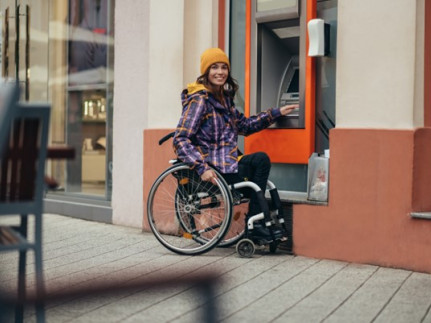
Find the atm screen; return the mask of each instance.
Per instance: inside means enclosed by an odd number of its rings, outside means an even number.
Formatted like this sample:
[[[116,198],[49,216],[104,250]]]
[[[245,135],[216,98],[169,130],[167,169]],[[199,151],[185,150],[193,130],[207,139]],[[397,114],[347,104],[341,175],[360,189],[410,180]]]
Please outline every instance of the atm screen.
[[[259,68],[257,72],[257,112],[262,111],[268,107],[275,106],[279,107],[291,104],[300,104],[301,90],[300,80],[301,76],[300,62],[299,19],[292,19],[279,22],[260,24],[258,26],[258,45],[260,49],[257,56]],[[300,108],[286,116],[277,119],[277,120],[270,128],[303,128]]]
[[[299,92],[299,70],[297,69],[295,69],[294,74],[287,90],[288,93],[297,92]]]
[[[293,64],[289,63],[284,74],[282,82],[281,81],[282,87],[280,88],[279,101],[279,107],[292,104],[299,104],[299,67]],[[295,127],[299,127],[299,108],[293,111],[287,116],[282,118],[273,126],[274,128]]]
[[[290,104],[298,104],[299,102],[299,69],[296,68],[293,73],[290,80],[286,82],[286,80],[282,83],[286,84],[288,84],[287,89],[286,91],[282,93],[280,97],[279,106],[282,106]]]

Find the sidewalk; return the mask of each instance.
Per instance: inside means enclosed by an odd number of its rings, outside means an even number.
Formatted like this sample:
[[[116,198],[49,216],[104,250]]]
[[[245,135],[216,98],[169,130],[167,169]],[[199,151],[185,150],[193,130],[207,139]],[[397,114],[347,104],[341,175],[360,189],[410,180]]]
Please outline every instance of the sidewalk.
[[[403,270],[286,255],[281,251],[273,255],[261,250],[249,259],[238,257],[234,248],[216,249],[206,254],[192,257],[176,255],[162,247],[150,233],[143,233],[138,229],[86,221],[62,216],[47,214],[44,219],[44,253],[45,279],[48,292],[53,290],[85,287],[126,278],[130,281],[138,279],[155,279],[163,275],[177,276],[179,281],[186,276],[201,273],[216,272],[219,280],[215,298],[220,321],[229,322],[431,322],[431,275]],[[47,322],[199,322],[203,302],[201,297],[192,286],[174,285],[166,288],[146,290],[129,290],[103,296],[76,298],[51,302],[46,306]],[[12,252],[0,255],[0,283],[3,289],[13,290],[16,284],[17,254]],[[28,283],[31,287],[34,281],[33,266],[29,265]],[[26,322],[34,322],[33,309],[27,311]],[[30,252],[29,262],[33,261]]]

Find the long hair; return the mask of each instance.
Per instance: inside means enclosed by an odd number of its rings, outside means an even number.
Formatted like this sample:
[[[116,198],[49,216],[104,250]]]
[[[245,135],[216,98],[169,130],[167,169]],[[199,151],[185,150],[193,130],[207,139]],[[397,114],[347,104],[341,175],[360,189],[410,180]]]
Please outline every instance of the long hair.
[[[224,94],[231,97],[231,98],[235,98],[234,97],[239,88],[239,86],[236,80],[231,76],[230,72],[229,70],[227,79],[223,89],[224,90]],[[209,78],[208,77],[210,68],[208,68],[206,72],[202,75],[197,78],[196,82],[200,84],[202,84],[206,87],[210,89],[212,88],[212,84],[209,82]]]

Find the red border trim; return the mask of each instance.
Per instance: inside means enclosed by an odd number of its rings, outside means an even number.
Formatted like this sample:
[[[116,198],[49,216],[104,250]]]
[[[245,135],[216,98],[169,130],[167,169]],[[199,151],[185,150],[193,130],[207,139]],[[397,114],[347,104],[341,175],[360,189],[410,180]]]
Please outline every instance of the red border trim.
[[[431,1],[425,1],[425,20],[424,43],[424,127],[431,127]]]
[[[244,87],[245,85],[244,94],[244,108],[246,116],[250,116],[250,79],[251,57],[251,15],[252,17],[251,10],[251,0],[247,0],[246,4],[245,21],[245,76]]]
[[[226,13],[225,0],[219,0],[218,3],[218,47],[224,50],[225,50],[225,33]]]

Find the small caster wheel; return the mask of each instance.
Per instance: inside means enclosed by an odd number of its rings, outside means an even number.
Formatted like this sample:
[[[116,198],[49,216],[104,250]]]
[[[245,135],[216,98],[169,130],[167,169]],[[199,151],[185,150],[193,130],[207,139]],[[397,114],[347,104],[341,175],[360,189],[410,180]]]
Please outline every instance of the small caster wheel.
[[[253,255],[255,251],[255,246],[253,242],[251,240],[247,239],[242,239],[237,243],[236,248],[237,253],[242,257],[251,258]]]
[[[276,252],[278,246],[278,242],[276,241],[274,241],[269,244],[269,250],[271,254],[272,252],[272,254]]]

